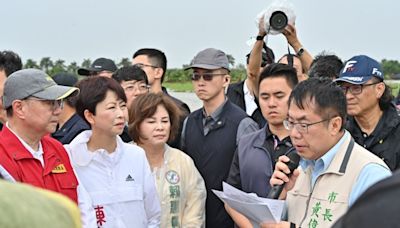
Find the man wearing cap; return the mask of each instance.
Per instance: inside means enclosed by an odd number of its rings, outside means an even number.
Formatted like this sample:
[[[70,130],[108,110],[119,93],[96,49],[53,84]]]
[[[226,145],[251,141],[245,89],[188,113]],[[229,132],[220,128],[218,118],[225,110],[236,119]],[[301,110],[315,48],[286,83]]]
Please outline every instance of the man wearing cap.
[[[274,62],[274,54],[272,50],[266,46],[263,47],[266,52],[262,52],[261,66],[260,66],[258,71],[256,72],[249,70],[248,65],[250,61],[251,53],[246,56],[247,68],[246,67],[247,78],[243,81],[235,83],[229,85],[227,92],[227,96],[230,101],[237,105],[245,111],[254,121],[258,123],[260,127],[264,126],[266,122],[257,104],[256,95],[257,91],[256,90],[258,86],[259,75],[263,68],[270,64]]]
[[[78,183],[71,166],[67,153],[62,145],[57,141],[47,135],[55,131],[59,118],[61,112],[63,99],[78,91],[76,87],[59,86],[46,74],[43,71],[35,69],[24,69],[13,73],[7,78],[4,88],[3,103],[7,113],[8,121],[0,134],[0,172],[4,178],[10,181],[15,181],[27,183],[37,187],[43,188],[57,192],[67,196],[77,203],[77,189]]]
[[[77,72],[78,72],[79,75],[88,76],[102,76],[111,78],[113,73],[117,70],[117,67],[113,60],[105,58],[98,58],[92,63],[91,67],[87,69],[85,68],[79,68]]]
[[[225,210],[222,202],[212,193],[212,189],[222,190],[222,181],[226,181],[238,140],[242,135],[252,132],[258,129],[258,125],[241,109],[228,100],[225,96],[225,89],[229,84],[230,80],[229,71],[229,63],[226,54],[220,50],[209,48],[200,52],[196,55],[187,69],[193,69],[192,81],[196,95],[203,103],[203,107],[190,114],[186,119],[183,127],[181,148],[194,160],[196,166],[204,179],[207,191],[206,210],[206,227],[217,227],[221,228],[233,226],[233,222]]]
[[[77,96],[70,96],[63,100],[64,102],[62,111],[60,115],[57,130],[50,135],[56,139],[63,144],[68,144],[80,133],[85,130],[89,130],[90,126],[76,113],[76,107],[75,109],[76,104]],[[69,73],[59,73],[53,76],[53,80],[59,85],[66,86],[74,86],[78,81],[77,77],[73,74]]]
[[[339,78],[334,81],[339,84],[346,96],[347,102],[347,110],[349,117],[346,126],[347,130],[351,133],[356,142],[382,159],[389,167],[392,171],[400,168],[400,118],[394,105],[392,102],[393,98],[390,88],[384,83],[384,76],[380,65],[376,60],[364,55],[361,55],[353,57],[346,62],[340,74]]]

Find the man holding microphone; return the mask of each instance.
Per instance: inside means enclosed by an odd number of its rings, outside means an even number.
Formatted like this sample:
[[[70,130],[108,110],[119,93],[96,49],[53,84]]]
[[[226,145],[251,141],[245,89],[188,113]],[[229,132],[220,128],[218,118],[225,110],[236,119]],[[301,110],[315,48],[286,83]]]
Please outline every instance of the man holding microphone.
[[[292,142],[300,157],[300,168],[295,170],[291,173],[287,165],[289,158],[285,156],[280,157],[270,181],[271,186],[284,185],[283,190],[278,199],[286,200],[288,220],[275,224],[261,224],[262,227],[331,227],[334,223],[354,202],[369,186],[392,174],[383,161],[356,143],[350,134],[344,128],[346,117],[346,98],[340,88],[328,79],[312,78],[302,82],[293,90],[289,100],[288,118],[284,122],[285,127],[289,130]]]

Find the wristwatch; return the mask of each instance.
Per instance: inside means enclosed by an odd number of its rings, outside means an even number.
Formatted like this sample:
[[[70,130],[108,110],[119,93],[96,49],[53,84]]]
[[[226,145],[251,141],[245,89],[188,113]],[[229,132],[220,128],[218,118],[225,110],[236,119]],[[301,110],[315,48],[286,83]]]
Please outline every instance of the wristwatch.
[[[265,35],[264,36],[258,35],[257,37],[256,35],[256,40],[259,41],[264,39]]]
[[[302,56],[305,50],[303,47],[300,47],[297,53],[295,54],[299,57]]]

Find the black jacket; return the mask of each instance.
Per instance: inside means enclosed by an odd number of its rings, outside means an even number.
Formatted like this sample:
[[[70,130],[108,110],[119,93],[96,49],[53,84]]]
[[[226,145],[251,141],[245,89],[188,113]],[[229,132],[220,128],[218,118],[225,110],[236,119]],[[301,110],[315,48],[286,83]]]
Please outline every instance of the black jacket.
[[[171,98],[178,107],[183,112],[183,116],[180,119],[179,129],[174,140],[172,140],[168,141],[168,145],[174,148],[179,148],[181,139],[181,135],[183,124],[183,123],[186,118],[190,113],[190,109],[188,105],[180,100],[174,97],[173,97],[169,94],[168,93],[166,88],[162,86],[162,90],[164,94]]]
[[[227,96],[230,101],[238,106],[243,110],[246,111],[243,88],[244,84],[244,81],[240,81],[242,82],[233,83],[229,85],[227,92]],[[255,101],[257,105],[257,109],[255,110],[251,116],[251,117],[254,121],[258,123],[259,127],[261,128],[265,125],[266,121],[262,115],[257,99]]]
[[[206,227],[215,228],[233,228],[233,222],[227,213],[222,202],[210,189],[222,190],[222,181],[225,181],[228,175],[233,156],[236,149],[236,140],[239,123],[244,119],[248,117],[247,114],[231,102],[227,101],[220,115],[219,119],[211,128],[208,134],[204,136],[203,117],[203,109],[196,110],[188,116],[184,133],[184,145],[182,149],[192,158],[198,170],[204,179],[207,191],[206,208]]]
[[[353,117],[349,117],[346,124],[346,128],[351,134],[357,143],[364,147],[382,159],[389,167],[392,171],[400,168],[400,117],[394,105],[391,105],[388,109],[384,111],[382,116],[373,132],[369,136],[365,138],[359,126]]]

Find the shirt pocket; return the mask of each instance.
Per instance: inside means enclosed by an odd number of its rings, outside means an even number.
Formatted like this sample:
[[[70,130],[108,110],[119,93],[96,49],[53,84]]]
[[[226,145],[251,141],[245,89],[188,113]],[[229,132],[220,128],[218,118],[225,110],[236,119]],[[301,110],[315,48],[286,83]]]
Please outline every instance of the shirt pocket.
[[[61,189],[76,189],[78,185],[78,182],[73,173],[70,170],[70,172],[62,174],[52,174],[56,176],[58,182]]]
[[[77,202],[77,190],[78,182],[73,173],[71,171],[66,173],[60,174],[52,174],[56,177],[58,185],[59,185],[59,192],[70,197],[72,199]]]

